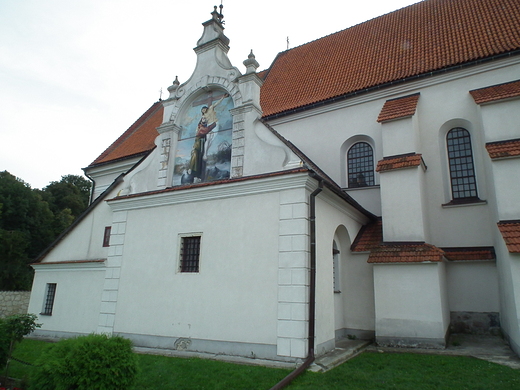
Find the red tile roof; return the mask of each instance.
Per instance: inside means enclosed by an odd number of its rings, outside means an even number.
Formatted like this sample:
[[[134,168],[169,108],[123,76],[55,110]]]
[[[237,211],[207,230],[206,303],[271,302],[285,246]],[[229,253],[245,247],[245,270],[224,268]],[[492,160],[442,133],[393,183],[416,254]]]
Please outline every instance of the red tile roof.
[[[459,261],[482,260],[496,260],[495,252],[493,247],[458,247],[456,248],[440,248],[445,252],[445,256],[447,260],[454,261]]]
[[[493,247],[472,247],[438,248],[430,244],[416,243],[400,243],[392,244],[383,242],[382,223],[382,219],[378,220],[362,227],[350,248],[352,252],[367,252],[371,251],[369,258],[369,263],[393,263],[412,262],[435,261],[442,261],[442,256],[451,261],[477,261],[496,260],[495,252]]]
[[[501,221],[497,224],[505,242],[509,252],[512,253],[520,253],[520,220],[513,221]]]
[[[261,90],[261,105],[264,117],[289,112],[295,109],[357,93],[462,64],[503,54],[520,51],[520,0],[426,0],[281,53],[276,58],[269,69],[258,73],[265,80]],[[133,125],[90,165],[95,165],[148,152],[155,147],[153,142],[157,134],[155,127],[159,126],[162,113],[161,102],[157,102]]]
[[[368,263],[409,263],[432,262],[441,262],[443,259],[444,251],[432,245],[424,243],[410,243],[408,244],[385,244],[376,249],[372,250],[368,259]]]
[[[474,90],[470,91],[470,93],[474,99],[477,104],[481,104],[494,101],[516,97],[520,97],[520,80],[517,81],[501,84],[479,89]]]
[[[272,115],[400,80],[520,49],[520,0],[427,0],[376,18],[279,54],[270,68],[261,91],[261,104],[264,117]]]
[[[378,247],[382,244],[383,240],[382,225],[382,221],[383,220],[380,219],[362,227],[351,246],[351,252],[366,252]]]
[[[516,139],[510,140],[496,142],[486,143],[486,148],[491,159],[507,158],[514,157],[520,157],[520,139]]]
[[[155,103],[128,129],[111,145],[97,158],[89,165],[92,166],[123,158],[146,153],[155,147],[154,141],[158,134],[156,128],[162,124],[163,114],[163,106],[161,101]]]
[[[408,155],[393,157],[389,157],[379,161],[376,168],[376,172],[383,172],[397,169],[413,167],[421,165],[422,159],[422,154],[412,154]]]
[[[415,114],[416,109],[420,94],[419,93],[412,95],[389,100],[386,101],[378,117],[377,122],[383,122],[392,120],[411,116]]]

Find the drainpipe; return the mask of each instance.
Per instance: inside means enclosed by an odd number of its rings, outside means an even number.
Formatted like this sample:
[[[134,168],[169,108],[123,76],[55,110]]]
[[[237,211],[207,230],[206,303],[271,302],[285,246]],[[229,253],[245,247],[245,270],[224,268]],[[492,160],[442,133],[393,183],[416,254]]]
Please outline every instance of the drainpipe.
[[[321,178],[313,173],[310,176],[318,180],[318,188],[309,195],[309,217],[310,239],[310,267],[309,271],[310,275],[309,286],[309,318],[308,341],[308,352],[306,360],[297,368],[269,390],[279,390],[285,387],[308,368],[315,361],[315,312],[316,304],[315,300],[316,294],[316,224],[315,201],[316,196],[323,190],[323,182]]]
[[[95,182],[87,173],[85,167],[83,170],[84,175],[92,182],[92,185],[89,198],[89,205],[92,204],[92,203],[94,199],[93,199],[95,187]]]

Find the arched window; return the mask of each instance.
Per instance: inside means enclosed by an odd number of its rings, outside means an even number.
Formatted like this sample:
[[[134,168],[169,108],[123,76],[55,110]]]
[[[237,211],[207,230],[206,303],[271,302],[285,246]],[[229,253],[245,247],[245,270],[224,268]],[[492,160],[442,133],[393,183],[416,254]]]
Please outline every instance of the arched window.
[[[332,253],[333,257],[333,288],[335,293],[337,293],[341,292],[340,289],[340,271],[339,258],[340,252],[338,248],[335,240],[333,240],[333,249]]]
[[[372,186],[374,185],[374,174],[373,151],[372,147],[367,142],[357,142],[348,150],[347,154],[348,176],[348,187],[350,188]]]
[[[449,164],[451,190],[453,200],[458,200],[474,198],[478,197],[477,191],[475,171],[473,158],[470,133],[464,128],[457,127],[450,130],[447,134],[447,148]]]

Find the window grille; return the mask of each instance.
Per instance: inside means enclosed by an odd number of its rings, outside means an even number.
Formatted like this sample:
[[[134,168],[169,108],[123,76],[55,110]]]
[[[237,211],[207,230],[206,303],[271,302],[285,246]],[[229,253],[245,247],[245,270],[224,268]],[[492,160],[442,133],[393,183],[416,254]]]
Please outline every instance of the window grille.
[[[103,242],[103,247],[108,247],[110,246],[110,242],[111,228],[112,227],[108,226],[106,227],[105,228]]]
[[[199,272],[199,266],[200,246],[201,236],[190,236],[188,237],[182,237],[181,243],[180,264],[180,272]]]
[[[53,306],[55,297],[56,288],[57,284],[55,283],[48,283],[46,287],[46,294],[43,307],[42,315],[52,315]]]
[[[454,200],[460,199],[477,198],[477,192],[476,179],[472,151],[470,134],[466,129],[460,128],[454,128],[449,131],[447,135],[447,146],[449,165],[452,196]]]
[[[367,142],[358,142],[350,148],[347,154],[348,176],[348,187],[351,188],[371,186],[375,185],[374,177],[373,149]]]

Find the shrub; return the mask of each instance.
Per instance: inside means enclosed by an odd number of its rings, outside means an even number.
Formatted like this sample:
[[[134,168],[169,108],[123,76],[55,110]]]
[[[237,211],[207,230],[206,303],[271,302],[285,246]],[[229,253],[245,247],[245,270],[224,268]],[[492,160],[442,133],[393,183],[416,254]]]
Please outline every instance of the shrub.
[[[23,340],[23,337],[33,332],[37,328],[41,327],[41,324],[36,323],[37,316],[34,314],[23,314],[19,315],[12,315],[0,320],[0,366],[5,366],[7,376],[8,364],[15,346],[19,342]]]
[[[61,341],[48,347],[38,359],[37,366],[31,375],[30,388],[40,390],[111,390],[128,389],[134,382],[137,372],[137,357],[132,351],[130,341],[118,336],[112,337],[102,334],[94,334]]]

